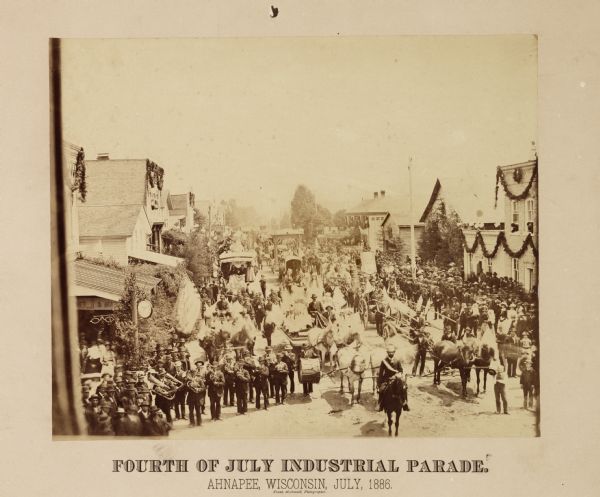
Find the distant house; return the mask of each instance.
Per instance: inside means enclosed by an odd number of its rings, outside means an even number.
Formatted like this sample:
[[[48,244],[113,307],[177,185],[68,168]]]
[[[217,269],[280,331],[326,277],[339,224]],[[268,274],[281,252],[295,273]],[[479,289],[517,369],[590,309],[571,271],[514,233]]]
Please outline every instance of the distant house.
[[[176,229],[186,233],[191,233],[194,227],[194,208],[195,204],[194,195],[192,192],[181,194],[168,194],[167,199],[167,204],[169,215],[167,229]]]
[[[406,197],[400,198],[389,196],[384,190],[374,193],[372,198],[364,200],[353,208],[349,209],[345,214],[348,227],[359,227],[371,250],[390,250],[402,246],[410,254],[410,199]],[[423,229],[423,223],[415,220],[415,243],[419,242]],[[418,208],[414,208],[415,213],[420,212]]]
[[[538,236],[537,207],[537,159],[525,162],[501,166],[497,170],[496,183],[498,187],[497,198],[499,222],[493,223],[471,223],[462,231],[465,237],[464,264],[465,277],[484,272],[495,273],[500,277],[508,277],[522,284],[526,291],[532,291],[537,284],[537,258]]]
[[[163,248],[161,234],[168,221],[169,215],[167,200],[163,194],[163,169],[148,159],[138,160],[110,160],[107,154],[100,154],[97,160],[86,160],[86,202],[80,204],[78,209],[79,223],[79,251],[85,256],[111,259],[122,265],[138,262],[146,262],[175,266],[182,260],[162,254]]]

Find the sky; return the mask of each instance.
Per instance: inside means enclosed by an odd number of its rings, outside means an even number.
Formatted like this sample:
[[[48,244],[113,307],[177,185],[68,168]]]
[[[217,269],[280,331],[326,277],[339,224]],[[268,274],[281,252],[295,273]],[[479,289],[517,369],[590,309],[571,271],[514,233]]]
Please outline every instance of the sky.
[[[63,40],[62,58],[63,138],[84,148],[88,160],[105,151],[114,159],[149,158],[165,168],[165,185],[174,194],[192,188],[197,199],[236,199],[239,205],[252,205],[267,219],[281,217],[300,182],[313,190],[319,202],[331,210],[348,209],[382,189],[390,195],[408,195],[408,157],[413,157],[413,189],[417,209],[425,206],[436,179],[452,178],[469,190],[493,197],[496,166],[533,159],[532,146],[537,131],[537,44],[534,36],[413,37],[165,39],[109,40]]]

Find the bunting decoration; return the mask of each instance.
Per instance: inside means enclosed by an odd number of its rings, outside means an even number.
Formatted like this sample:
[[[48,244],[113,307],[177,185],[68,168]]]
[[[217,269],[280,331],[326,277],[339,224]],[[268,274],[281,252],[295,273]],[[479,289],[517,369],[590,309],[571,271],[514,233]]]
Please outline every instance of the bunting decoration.
[[[480,245],[483,253],[486,258],[494,258],[501,246],[510,257],[520,259],[530,246],[536,259],[538,256],[537,248],[535,247],[532,235],[529,232],[520,249],[513,251],[509,246],[504,231],[502,231],[498,234],[494,248],[490,253],[486,247],[480,231],[477,231],[473,245],[469,247],[463,232],[461,230],[463,241],[463,245],[467,253],[471,254],[475,252]]]
[[[76,157],[76,161],[74,171],[74,176],[75,180],[74,183],[73,188],[79,191],[79,196],[81,201],[85,202],[86,198],[87,189],[86,184],[86,173],[85,156],[84,149],[80,148],[78,152]]]
[[[527,185],[521,194],[516,195],[511,192],[508,188],[504,175],[500,167],[497,168],[496,180],[495,199],[495,207],[497,207],[498,195],[499,184],[501,184],[508,198],[515,201],[522,200],[528,197],[533,184],[537,176],[537,163],[535,167],[534,167],[532,175]],[[519,173],[520,176],[523,173]]]
[[[152,188],[156,185],[158,189],[162,191],[163,185],[164,169],[153,162],[147,159],[147,178],[148,182]]]

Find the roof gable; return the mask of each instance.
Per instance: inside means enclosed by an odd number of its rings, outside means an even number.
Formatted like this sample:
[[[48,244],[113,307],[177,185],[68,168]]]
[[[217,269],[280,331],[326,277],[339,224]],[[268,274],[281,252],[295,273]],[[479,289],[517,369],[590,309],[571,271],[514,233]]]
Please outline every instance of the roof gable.
[[[144,205],[146,200],[146,168],[147,160],[114,160],[86,160],[86,172],[87,194],[86,205],[91,206],[114,205]]]
[[[87,204],[79,207],[79,224],[80,236],[93,236],[97,237],[108,236],[123,236],[127,237],[132,235],[141,211],[143,210],[141,205],[122,205],[100,206],[88,206]]]

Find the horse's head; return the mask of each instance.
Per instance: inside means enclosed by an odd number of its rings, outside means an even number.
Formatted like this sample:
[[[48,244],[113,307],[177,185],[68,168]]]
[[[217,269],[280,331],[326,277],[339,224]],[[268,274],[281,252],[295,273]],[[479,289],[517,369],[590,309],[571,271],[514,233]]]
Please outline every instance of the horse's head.
[[[392,377],[389,383],[389,387],[391,392],[395,394],[403,394],[404,390],[404,377],[402,373],[398,372]]]
[[[476,356],[475,351],[472,344],[463,344],[459,349],[460,355],[464,364],[466,365],[471,364],[475,360]]]

